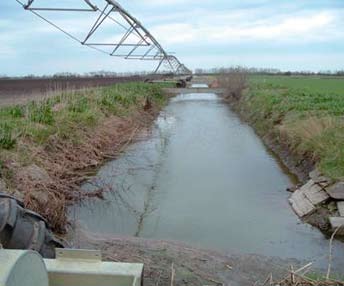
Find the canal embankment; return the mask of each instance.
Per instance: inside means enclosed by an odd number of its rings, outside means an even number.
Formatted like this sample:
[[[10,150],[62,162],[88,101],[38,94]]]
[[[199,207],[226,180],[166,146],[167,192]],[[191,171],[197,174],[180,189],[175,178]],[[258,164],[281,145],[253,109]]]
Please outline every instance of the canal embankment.
[[[344,130],[344,102],[342,94],[344,89],[344,83],[342,78],[328,77],[301,77],[279,76],[249,76],[239,71],[232,74],[220,76],[217,83],[227,88],[226,100],[230,103],[231,108],[254,127],[256,131],[266,144],[300,180],[300,185],[293,189],[294,193],[290,199],[291,204],[296,213],[306,221],[326,232],[332,232],[343,222],[342,211],[342,202],[344,195],[343,181],[344,177],[344,142],[343,138]]]
[[[24,206],[40,214],[45,217],[55,232],[64,233],[68,223],[67,216],[67,207],[85,197],[102,197],[104,190],[100,188],[86,194],[80,189],[80,184],[94,174],[99,167],[106,161],[115,157],[128,145],[135,140],[137,134],[150,125],[166,102],[166,98],[159,85],[154,85],[142,83],[126,83],[107,87],[74,91],[64,91],[54,96],[20,105],[11,105],[0,109],[0,191],[11,194],[24,202]]]

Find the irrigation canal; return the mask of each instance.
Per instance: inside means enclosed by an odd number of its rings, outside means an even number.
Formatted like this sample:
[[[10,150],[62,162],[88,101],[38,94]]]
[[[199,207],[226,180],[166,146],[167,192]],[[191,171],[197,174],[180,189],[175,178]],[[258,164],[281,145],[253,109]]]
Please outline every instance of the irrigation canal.
[[[91,199],[71,209],[71,216],[91,232],[129,235],[155,239],[178,240],[200,247],[235,253],[252,253],[311,261],[315,260],[317,265],[326,267],[329,241],[320,231],[300,221],[289,206],[287,199],[289,195],[285,190],[294,183],[292,176],[285,171],[275,158],[266,148],[250,126],[240,120],[217,95],[209,93],[205,94],[182,94],[173,98],[157,119],[149,137],[133,144],[117,159],[106,164],[98,173],[92,182],[84,185],[85,191],[100,187],[113,190],[105,194],[106,200]],[[344,245],[337,240],[334,244],[334,263],[337,269],[344,269]]]

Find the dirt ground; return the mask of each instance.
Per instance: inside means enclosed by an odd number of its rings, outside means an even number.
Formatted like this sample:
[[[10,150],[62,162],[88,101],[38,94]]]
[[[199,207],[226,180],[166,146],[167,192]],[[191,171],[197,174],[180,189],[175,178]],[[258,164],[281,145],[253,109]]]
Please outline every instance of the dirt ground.
[[[75,248],[90,249],[101,249],[104,260],[119,262],[144,263],[144,286],[169,285],[212,285],[251,286],[258,282],[263,282],[272,272],[275,278],[284,276],[291,265],[297,266],[302,264],[294,259],[287,260],[283,260],[279,258],[267,257],[256,255],[238,255],[221,253],[214,251],[195,248],[180,242],[156,240],[150,240],[139,238],[125,236],[99,235],[80,230],[69,234],[71,241],[71,246]],[[174,272],[174,277],[172,282],[172,272]]]

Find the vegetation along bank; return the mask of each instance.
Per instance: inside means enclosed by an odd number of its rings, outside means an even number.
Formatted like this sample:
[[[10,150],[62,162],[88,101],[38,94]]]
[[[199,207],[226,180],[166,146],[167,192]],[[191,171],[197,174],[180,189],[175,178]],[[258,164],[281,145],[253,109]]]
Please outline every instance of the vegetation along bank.
[[[52,97],[22,105],[4,107],[0,109],[0,191],[9,193],[24,201],[25,207],[37,212],[46,218],[55,232],[64,233],[67,223],[66,210],[68,205],[80,199],[84,196],[94,196],[101,197],[103,190],[100,189],[91,193],[81,193],[80,184],[95,172],[96,168],[106,160],[118,154],[125,145],[132,141],[136,134],[145,127],[149,126],[166,101],[166,97],[163,93],[160,85],[136,82],[119,84],[107,87],[77,91],[65,91]]]
[[[273,76],[253,75],[249,76],[240,71],[219,76],[218,80],[220,85],[224,86],[227,90],[226,98],[234,109],[246,120],[253,125],[256,131],[270,148],[281,158],[293,173],[297,174],[302,184],[295,189],[290,201],[296,213],[305,220],[327,232],[344,223],[342,208],[344,197],[344,128],[344,81],[343,77],[317,76]]]

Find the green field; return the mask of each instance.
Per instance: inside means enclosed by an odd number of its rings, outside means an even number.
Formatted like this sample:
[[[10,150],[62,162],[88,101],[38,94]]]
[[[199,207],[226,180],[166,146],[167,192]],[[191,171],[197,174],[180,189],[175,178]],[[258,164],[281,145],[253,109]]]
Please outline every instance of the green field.
[[[259,75],[255,76],[250,76],[250,83],[260,84],[264,83],[273,85],[274,86],[286,87],[290,88],[306,90],[311,92],[320,93],[334,93],[343,94],[344,90],[344,77],[324,76],[262,76]]]
[[[241,101],[243,107],[249,115],[250,119],[255,125],[259,133],[263,135],[272,135],[283,144],[287,144],[292,152],[301,157],[306,157],[314,161],[321,171],[335,179],[344,179],[344,78],[337,77],[293,76],[250,76],[249,81],[249,89],[245,91]]]

